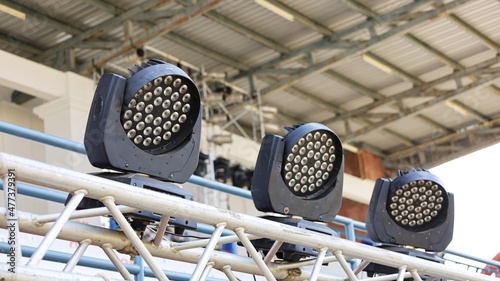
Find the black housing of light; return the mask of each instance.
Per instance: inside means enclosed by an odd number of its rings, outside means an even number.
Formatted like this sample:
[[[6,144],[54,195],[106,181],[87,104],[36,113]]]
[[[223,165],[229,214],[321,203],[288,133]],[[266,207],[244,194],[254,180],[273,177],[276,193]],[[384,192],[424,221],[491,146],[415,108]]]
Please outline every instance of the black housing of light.
[[[244,188],[250,188],[253,174],[253,170],[241,164],[238,164],[234,166],[233,165],[231,174],[232,184],[234,186]]]
[[[265,212],[273,212],[283,214],[300,216],[308,220],[328,222],[333,221],[341,206],[343,183],[343,153],[341,141],[335,133],[326,126],[316,123],[306,123],[284,128],[288,131],[287,136],[266,135],[263,139],[255,167],[251,185],[251,190],[254,204],[258,210]]]
[[[418,250],[404,247],[396,246],[381,246],[381,248],[401,254],[437,263],[444,264],[445,260],[435,252],[425,252]],[[368,277],[382,276],[392,274],[397,274],[400,269],[375,263],[371,263],[365,267],[364,271],[367,272]],[[421,275],[420,278],[423,281],[427,280],[440,281],[447,281],[441,278],[437,278],[427,275]],[[404,281],[412,281],[416,279],[410,278],[405,278]]]
[[[201,104],[199,91],[193,81],[178,67],[159,60],[152,60],[135,67],[128,79],[120,75],[109,73],[103,75],[99,81],[92,104],[85,134],[84,143],[90,163],[96,167],[113,169],[122,171],[143,173],[164,180],[181,183],[186,181],[193,173],[197,166],[200,143],[201,119]]]
[[[380,178],[376,182],[370,203],[366,223],[367,232],[373,241],[378,242],[410,246],[436,252],[443,251],[452,241],[454,220],[454,198],[452,193],[446,192],[440,179],[426,170],[419,170],[409,171],[398,171],[398,176],[393,180]]]

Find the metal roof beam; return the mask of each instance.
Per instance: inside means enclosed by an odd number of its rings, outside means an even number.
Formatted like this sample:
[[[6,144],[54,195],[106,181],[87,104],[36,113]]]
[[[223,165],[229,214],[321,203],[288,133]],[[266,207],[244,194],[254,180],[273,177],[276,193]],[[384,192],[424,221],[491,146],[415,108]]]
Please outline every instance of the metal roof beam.
[[[283,53],[287,53],[292,50],[279,43],[250,29],[231,19],[215,11],[210,11],[206,13],[205,12],[204,16],[214,21],[235,31],[238,32],[251,39],[258,42],[263,45],[269,47],[278,52]]]
[[[115,16],[123,12],[123,9],[120,8],[112,4],[102,0],[86,0],[84,1],[90,4]]]
[[[157,20],[163,18],[167,18],[175,15],[185,10],[183,9],[175,9],[171,10],[151,11],[143,13],[133,17],[132,20]]]
[[[495,94],[499,96],[500,96],[500,88],[494,84],[490,84],[492,85],[487,86],[488,90],[489,90]]]
[[[439,8],[436,8],[422,14],[409,21],[394,28],[378,36],[367,41],[363,44],[359,46],[353,47],[342,53],[334,56],[324,61],[311,66],[305,70],[300,72],[299,73],[280,80],[279,82],[269,86],[261,91],[262,96],[270,93],[281,90],[310,76],[316,73],[324,71],[333,64],[338,62],[343,59],[365,52],[386,40],[402,34],[408,32],[408,30],[440,14],[445,11],[455,7],[468,0],[454,0],[456,1],[445,4]]]
[[[336,72],[332,70],[327,70],[323,73],[327,76],[350,88],[355,90],[376,100],[377,100],[385,98],[386,97],[377,92],[351,79]]]
[[[400,168],[404,165],[412,165],[430,168],[461,156],[491,145],[497,143],[500,138],[500,132],[498,129],[500,125],[500,119],[495,119],[467,129],[452,133],[424,142],[412,147],[387,155],[384,161],[384,165],[396,168]],[[423,152],[428,160],[424,163],[418,163],[418,158],[416,155]],[[448,151],[439,149],[443,146],[456,148],[455,151]],[[476,136],[473,142],[468,137],[472,135]]]
[[[28,17],[41,19],[43,23],[54,28],[62,31],[66,33],[74,35],[78,35],[82,33],[82,30],[72,26],[68,23],[62,22],[54,18],[42,13],[15,2],[7,0],[0,0],[0,4],[2,4],[16,10],[26,14]]]
[[[481,121],[486,122],[491,121],[491,118],[490,118],[474,109],[466,105],[460,101],[455,99],[454,100],[450,100],[449,103],[451,103],[464,111],[468,114],[472,115],[473,116],[477,119]]]
[[[239,61],[228,56],[211,49],[210,49],[205,46],[201,44],[184,37],[174,32],[169,32],[162,35],[163,38],[170,40],[183,46],[202,54],[236,69],[243,70],[249,69],[249,66]]]
[[[218,52],[181,36],[173,32],[170,32],[163,35],[164,38],[171,40],[181,45],[191,49],[199,53],[212,58],[218,61],[228,65],[234,68],[242,70],[250,68],[248,66],[236,60]],[[313,94],[306,92],[296,87],[291,87],[286,90],[290,93],[295,96],[318,106],[333,113],[341,113],[346,111],[342,109],[314,96]],[[278,79],[270,77],[260,77],[260,79],[267,83],[276,83]]]
[[[366,53],[362,55],[365,56],[370,59],[380,64],[388,69],[392,72],[396,74],[415,85],[422,85],[423,83],[421,80],[412,75],[400,68],[380,57],[370,52],[366,52]]]
[[[392,130],[388,129],[385,128],[380,131],[382,133],[399,142],[411,147],[416,145],[416,142],[413,141],[405,136],[402,135]]]
[[[351,141],[359,136],[388,125],[389,124],[400,119],[405,116],[408,116],[428,107],[444,101],[449,99],[455,96],[466,92],[472,90],[482,87],[491,83],[496,79],[500,78],[500,70],[496,74],[478,79],[479,80],[475,82],[463,87],[456,90],[447,91],[443,94],[438,96],[434,99],[420,104],[411,108],[409,108],[404,112],[403,116],[393,117],[387,118],[380,122],[375,123],[368,127],[359,130],[351,134],[345,136],[344,139],[346,141]]]
[[[351,0],[342,0],[347,6],[353,10],[358,12],[368,17],[375,17],[379,15],[367,7],[363,4],[357,1]]]
[[[108,41],[96,40],[94,41],[83,41],[79,43],[77,43],[72,47],[80,48],[99,49],[110,49],[114,47],[121,42],[113,41]]]
[[[0,42],[2,42],[7,45],[14,48],[31,54],[38,54],[42,52],[42,49],[29,43],[25,42],[23,42],[11,36],[10,36],[0,33]],[[16,51],[12,52],[16,54]]]
[[[499,45],[491,39],[485,35],[469,24],[464,21],[454,14],[450,14],[446,16],[452,21],[468,32],[479,39],[485,44],[492,49],[498,53],[499,51],[500,53],[500,45]]]
[[[449,134],[454,132],[454,131],[443,125],[437,122],[426,116],[421,114],[417,114],[417,115],[413,116],[420,121],[421,121],[426,124],[431,126],[445,134]]]
[[[160,35],[175,27],[181,23],[184,22],[190,18],[203,13],[209,10],[222,1],[223,0],[213,0],[211,1],[200,1],[195,5],[190,6],[182,13],[180,13],[169,19],[162,21],[145,32],[140,37],[134,38],[133,42],[126,42],[101,55],[86,62],[74,69],[75,72],[79,72],[84,74],[90,72],[91,70],[104,64],[110,60],[128,51],[134,47],[132,46],[140,46],[152,38]]]
[[[293,9],[279,1],[275,0],[266,0],[266,1],[279,8],[294,16],[294,19],[304,25],[324,35],[330,35],[334,32],[327,27],[315,21],[301,13]]]
[[[475,74],[490,68],[490,66],[500,62],[500,56],[495,57],[495,58],[485,61],[474,66],[468,68],[464,70],[458,70],[453,73],[422,85],[408,90],[380,100],[375,101],[367,105],[351,110],[350,111],[330,119],[324,120],[321,122],[326,123],[331,123],[355,117],[359,114],[361,114],[387,103],[392,102],[397,99],[407,98],[413,96],[422,96],[429,92],[431,92],[435,86],[454,79],[466,76],[475,75]]]
[[[292,51],[291,49],[252,30],[228,18],[221,14],[214,11],[208,11],[204,16],[244,35],[260,43],[277,51],[278,52],[286,54]],[[378,93],[346,77],[334,72],[330,69],[325,72],[330,77],[343,84],[375,99],[378,99],[383,97]],[[266,69],[259,71],[259,74],[291,73],[295,73],[301,69]],[[306,99],[320,106],[323,106],[325,102],[322,100]],[[312,61],[307,62],[301,60],[302,63],[307,64]],[[305,96],[299,94],[300,98],[305,98]],[[291,91],[296,93],[298,91]]]
[[[419,39],[413,35],[409,34],[407,34],[403,37],[406,39],[411,43],[422,48],[423,49],[445,64],[450,66],[455,69],[464,69],[464,67],[441,52]]]
[[[60,51],[71,47],[94,35],[118,26],[122,25],[124,21],[147,10],[156,6],[161,3],[163,4],[166,1],[162,0],[150,0],[146,2],[141,4],[140,4],[129,10],[115,17],[89,29],[76,36],[64,41],[59,44],[52,47],[42,53],[38,55],[33,59],[40,61],[43,59],[55,54]]]
[[[260,65],[255,66],[248,70],[229,78],[229,81],[233,81],[250,75],[257,72],[262,69],[265,69],[274,65],[303,55],[315,50],[326,47],[333,48],[337,45],[341,46],[346,44],[340,44],[336,42],[344,37],[373,26],[387,22],[391,22],[406,17],[405,13],[422,5],[424,5],[430,2],[435,2],[432,0],[418,0],[382,15],[364,22],[358,25],[354,26],[333,34],[322,39],[297,49],[287,54],[283,55],[278,58],[269,61]],[[457,0],[439,8],[439,12],[453,8],[463,3],[468,0]],[[433,13],[429,18],[438,15],[438,13]],[[423,14],[419,19],[426,16],[428,14]],[[415,24],[414,20],[411,24]],[[367,44],[359,44],[365,46]]]

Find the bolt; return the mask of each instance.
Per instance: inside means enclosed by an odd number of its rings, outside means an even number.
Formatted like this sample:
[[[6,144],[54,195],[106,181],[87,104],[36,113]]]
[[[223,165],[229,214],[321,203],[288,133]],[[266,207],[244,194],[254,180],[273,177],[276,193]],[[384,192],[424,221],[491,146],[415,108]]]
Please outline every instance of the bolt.
[[[129,164],[127,163],[125,163],[125,167],[128,168],[129,168]]]
[[[287,207],[285,207],[283,211],[286,215],[287,214],[289,213],[289,208]]]

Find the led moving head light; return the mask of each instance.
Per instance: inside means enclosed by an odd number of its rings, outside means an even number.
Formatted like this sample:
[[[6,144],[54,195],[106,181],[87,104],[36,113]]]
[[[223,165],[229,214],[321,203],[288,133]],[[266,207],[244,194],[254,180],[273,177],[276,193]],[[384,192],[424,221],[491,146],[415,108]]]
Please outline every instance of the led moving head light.
[[[368,234],[373,241],[378,242],[412,246],[430,251],[443,251],[451,242],[453,234],[454,212],[454,201],[453,194],[446,192],[439,178],[425,170],[404,171],[398,171],[398,176],[393,180],[380,178],[376,182],[370,203],[366,224]]]
[[[263,139],[251,184],[251,190],[254,204],[258,210],[265,212],[272,212],[289,215],[296,215],[311,220],[327,222],[331,222],[339,211],[341,204],[343,181],[343,152],[340,140],[336,134],[326,126],[316,123],[306,123],[284,128],[289,132],[285,137],[274,135],[266,135]]]
[[[99,81],[94,97],[88,120],[84,142],[88,157],[92,165],[101,168],[108,168],[122,171],[142,173],[168,181],[181,183],[187,181],[197,167],[200,142],[201,120],[201,105],[199,92],[194,82],[180,68],[159,60],[151,60],[136,67],[133,71],[129,70],[132,76],[128,79],[120,75],[109,73],[103,75]]]

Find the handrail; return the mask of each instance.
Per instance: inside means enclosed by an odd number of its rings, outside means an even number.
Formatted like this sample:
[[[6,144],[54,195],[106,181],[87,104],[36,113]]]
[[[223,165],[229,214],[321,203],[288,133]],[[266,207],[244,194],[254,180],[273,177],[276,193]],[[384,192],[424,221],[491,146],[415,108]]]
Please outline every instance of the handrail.
[[[0,132],[9,134],[37,142],[82,154],[86,153],[83,144],[33,130],[1,121],[0,122]],[[187,182],[220,191],[247,199],[251,199],[251,192],[240,188],[217,182],[193,175]],[[66,201],[66,194],[61,192],[48,190],[25,184],[19,184],[19,193],[34,196],[43,199],[51,200],[60,203]],[[348,240],[356,240],[354,229],[366,230],[365,224],[343,216],[337,216],[333,222],[346,225],[346,235]],[[484,259],[449,249],[443,252],[466,258],[470,260],[476,261],[500,268],[500,262]],[[198,231],[206,233],[213,231],[213,227],[201,225]],[[232,231],[225,230],[222,235],[231,235]]]

